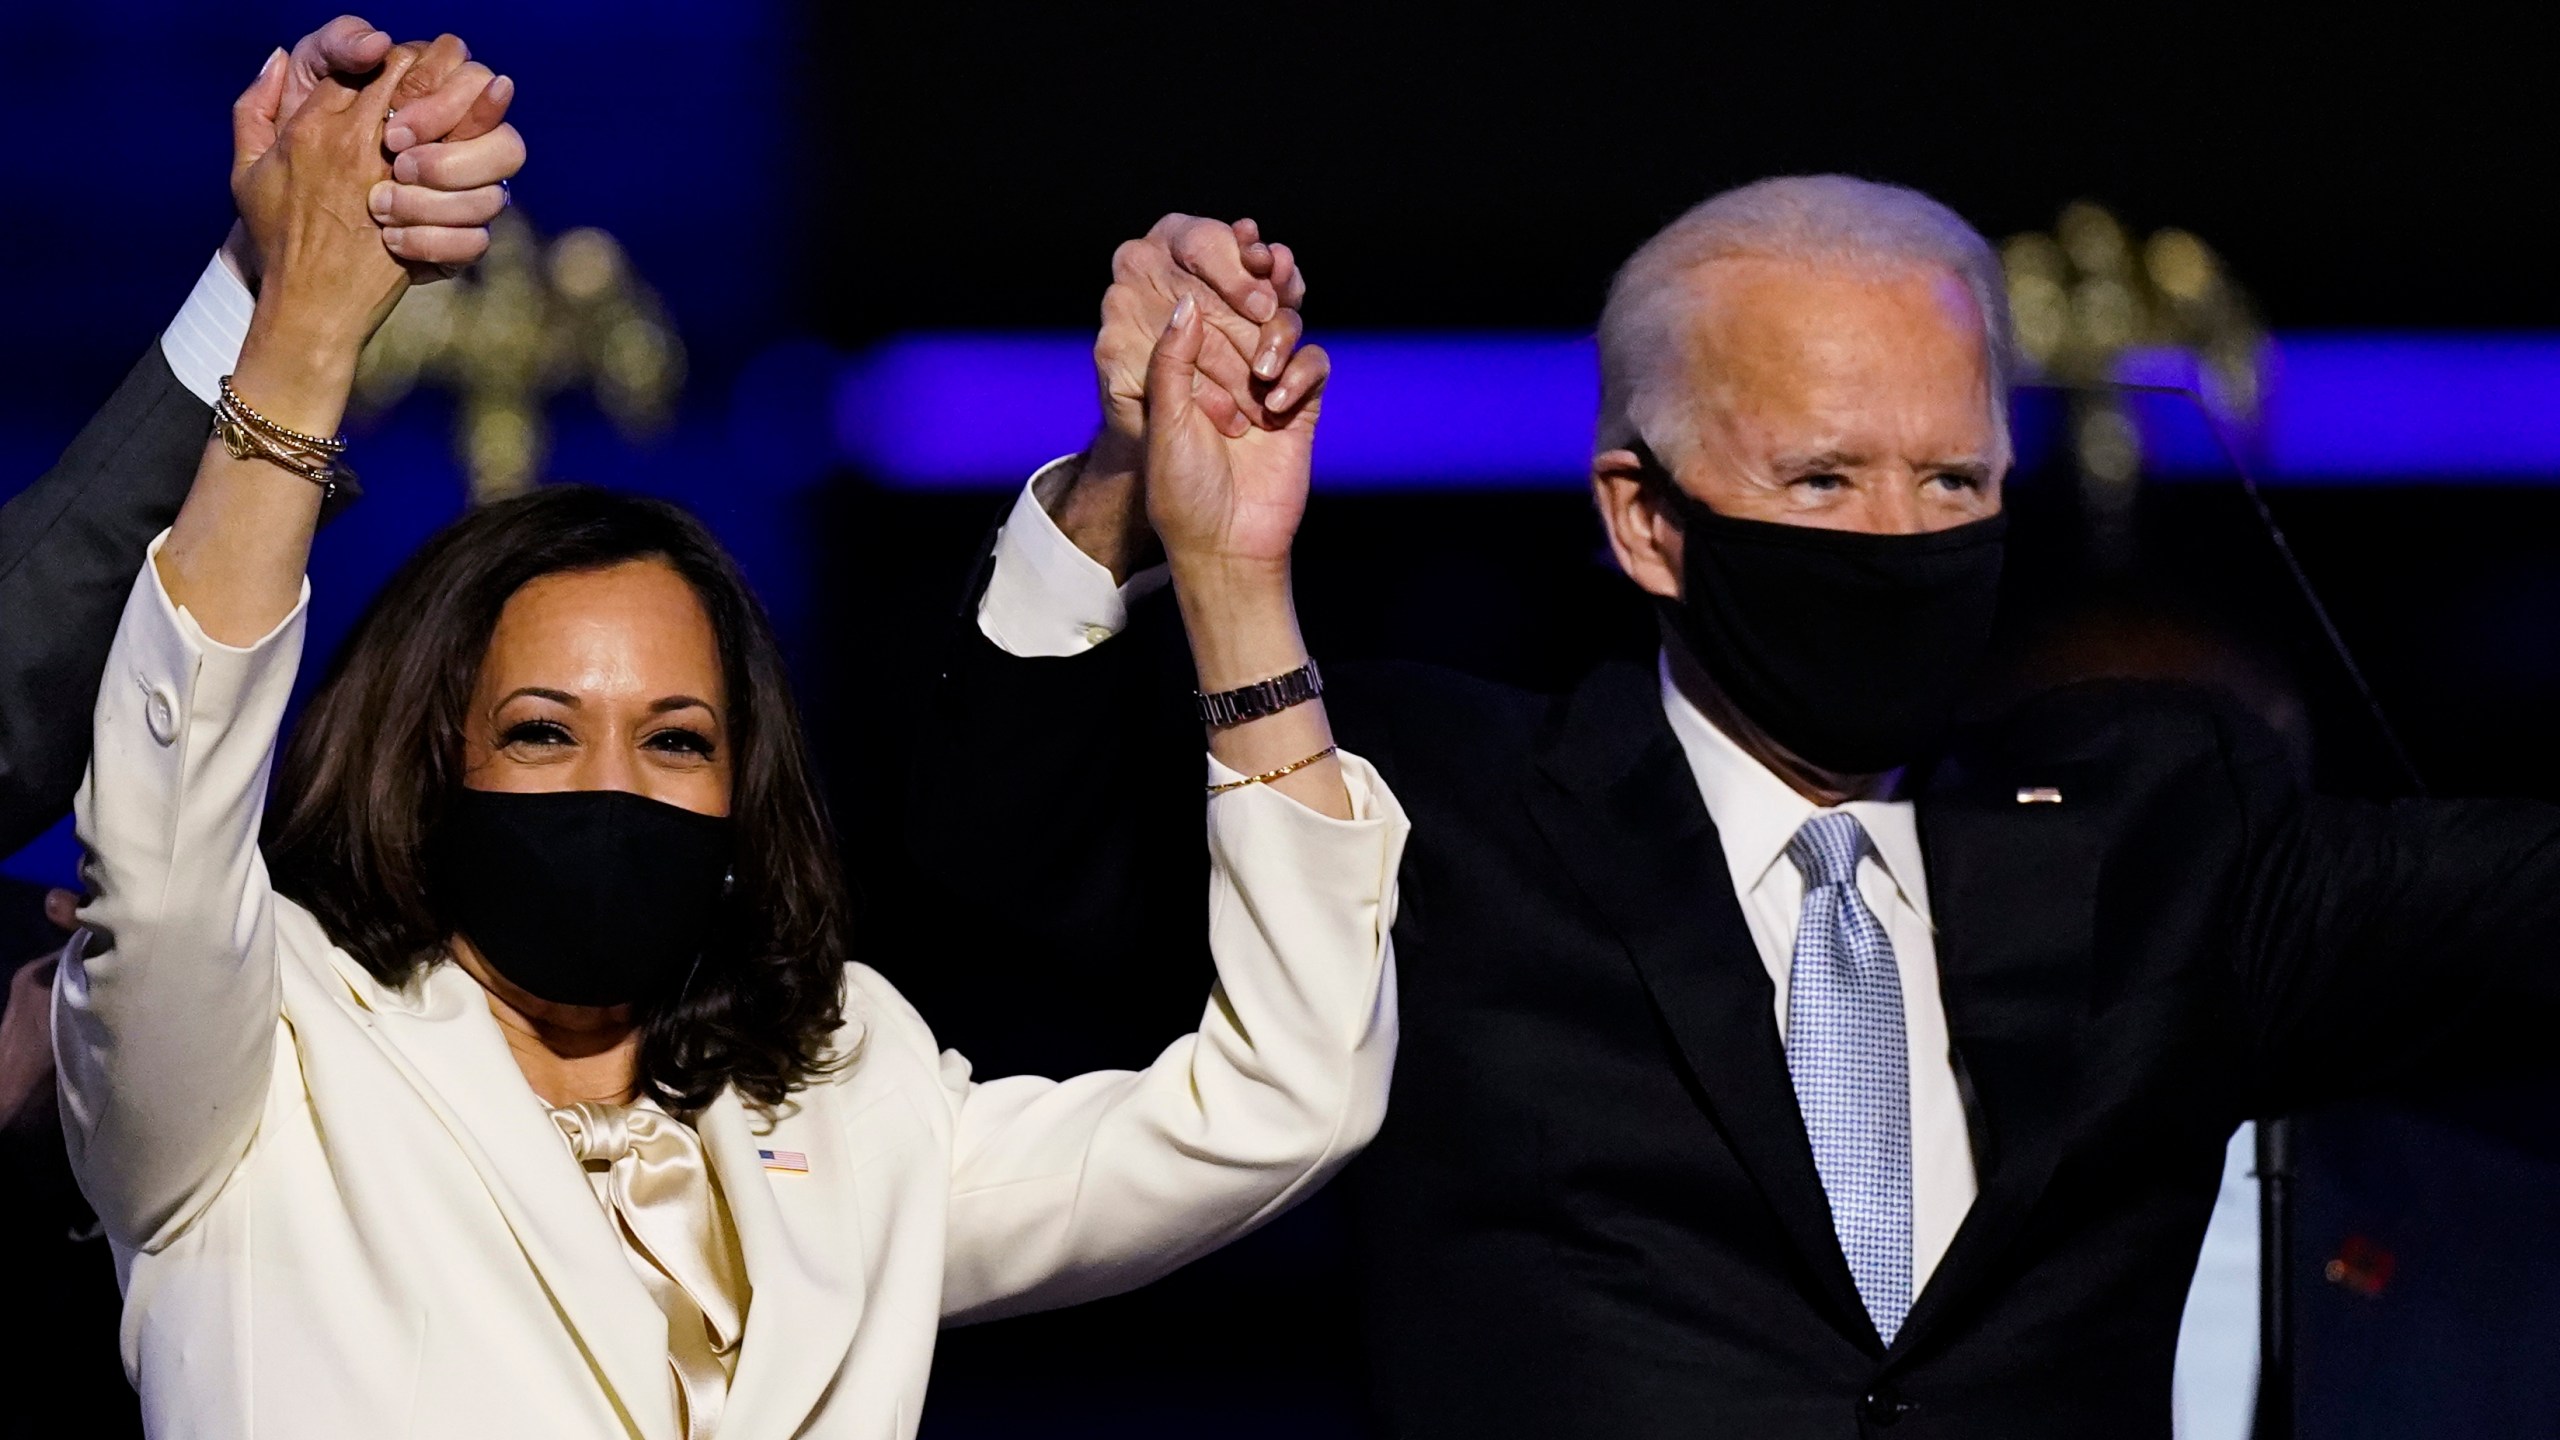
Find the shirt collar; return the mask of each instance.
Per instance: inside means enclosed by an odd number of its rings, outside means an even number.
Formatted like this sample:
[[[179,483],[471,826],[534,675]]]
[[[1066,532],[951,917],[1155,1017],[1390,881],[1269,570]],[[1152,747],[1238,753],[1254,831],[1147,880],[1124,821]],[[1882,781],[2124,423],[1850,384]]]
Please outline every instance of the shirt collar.
[[[1667,652],[1657,659],[1664,714],[1685,754],[1701,796],[1720,837],[1737,896],[1749,896],[1785,857],[1786,849],[1803,823],[1825,810],[1798,793],[1713,723],[1676,683]],[[1930,918],[1914,808],[1908,801],[1853,801],[1834,808],[1856,815],[1874,842],[1874,856],[1905,900],[1925,922]]]

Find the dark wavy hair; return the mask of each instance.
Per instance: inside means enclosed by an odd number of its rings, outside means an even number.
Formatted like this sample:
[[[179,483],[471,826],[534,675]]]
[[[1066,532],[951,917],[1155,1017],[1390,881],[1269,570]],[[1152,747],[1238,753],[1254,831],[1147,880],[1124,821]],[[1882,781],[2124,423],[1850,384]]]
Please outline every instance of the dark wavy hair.
[[[335,659],[287,748],[263,837],[276,890],[312,910],[336,942],[387,985],[402,985],[444,957],[453,930],[427,881],[426,842],[462,777],[465,722],[481,666],[506,601],[533,579],[655,558],[689,581],[716,631],[728,696],[736,879],[715,944],[682,994],[641,1015],[640,1085],[675,1111],[698,1112],[726,1085],[771,1108],[830,1065],[827,1047],[841,1020],[849,909],[835,842],[771,624],[735,564],[699,522],[673,505],[586,487],[559,486],[480,508],[436,535],[386,584]]]

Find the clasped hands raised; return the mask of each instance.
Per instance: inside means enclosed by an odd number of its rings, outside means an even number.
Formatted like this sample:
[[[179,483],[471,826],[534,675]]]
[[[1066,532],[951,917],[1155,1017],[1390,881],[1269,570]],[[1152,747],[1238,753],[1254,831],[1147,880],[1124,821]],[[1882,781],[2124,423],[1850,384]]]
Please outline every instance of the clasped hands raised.
[[[233,268],[254,290],[278,281],[311,291],[308,312],[333,314],[362,342],[407,286],[449,276],[486,253],[489,225],[510,201],[505,185],[524,164],[524,141],[506,120],[515,84],[476,60],[457,36],[403,44],[351,14],[340,17],[272,56],[233,106],[233,192],[240,219],[223,251]]]
[[[1076,543],[1123,578],[1164,553],[1180,572],[1212,565],[1285,575],[1286,556],[1304,507],[1312,436],[1330,368],[1322,347],[1300,345],[1306,282],[1288,246],[1264,241],[1256,224],[1170,214],[1116,253],[1094,353],[1104,424],[1065,493],[1047,497],[1059,523]]]

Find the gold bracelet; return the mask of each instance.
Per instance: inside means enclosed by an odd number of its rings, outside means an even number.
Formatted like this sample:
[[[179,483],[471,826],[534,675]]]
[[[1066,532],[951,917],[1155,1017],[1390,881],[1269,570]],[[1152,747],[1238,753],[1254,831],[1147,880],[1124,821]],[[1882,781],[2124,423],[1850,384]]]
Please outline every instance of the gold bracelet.
[[[1330,744],[1319,752],[1269,771],[1228,782],[1206,786],[1207,794],[1213,796],[1251,785],[1269,783],[1301,770],[1337,753],[1340,746]]]
[[[344,453],[348,443],[343,434],[335,437],[323,437],[285,427],[249,406],[232,385],[232,376],[224,375],[220,381],[221,396],[247,425],[270,436],[321,452],[333,457]]]
[[[328,439],[289,429],[263,416],[243,401],[225,375],[215,409],[215,429],[227,452],[235,459],[266,461],[322,488],[324,504],[333,499],[341,487],[353,489],[354,474],[340,459],[347,445],[343,438]]]

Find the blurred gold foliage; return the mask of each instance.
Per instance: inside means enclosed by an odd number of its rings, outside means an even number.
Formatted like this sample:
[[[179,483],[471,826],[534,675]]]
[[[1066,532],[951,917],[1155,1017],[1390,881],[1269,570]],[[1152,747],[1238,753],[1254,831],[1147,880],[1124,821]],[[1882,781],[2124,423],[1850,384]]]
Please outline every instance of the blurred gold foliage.
[[[2120,362],[2134,350],[2173,350],[2193,359],[2200,397],[2218,422],[2244,428],[2255,424],[2263,398],[2266,331],[2253,302],[2209,245],[2188,230],[2166,227],[2139,239],[2114,214],[2095,202],[2080,199],[2063,208],[2052,231],[2015,235],[2000,247],[2016,332],[2024,356],[2046,379],[2091,387],[2115,380]],[[2124,528],[2141,465],[2140,434],[2123,398],[2083,391],[2070,404],[2070,432],[2087,500],[2102,531]]]
[[[685,374],[685,352],[655,292],[639,278],[619,244],[603,230],[581,227],[544,242],[520,213],[509,209],[492,225],[488,255],[458,279],[412,290],[367,347],[359,371],[355,401],[367,412],[380,412],[421,385],[445,389],[458,399],[456,444],[477,503],[520,493],[535,484],[548,452],[547,404],[555,395],[584,386],[621,432],[637,437],[666,425]]]

